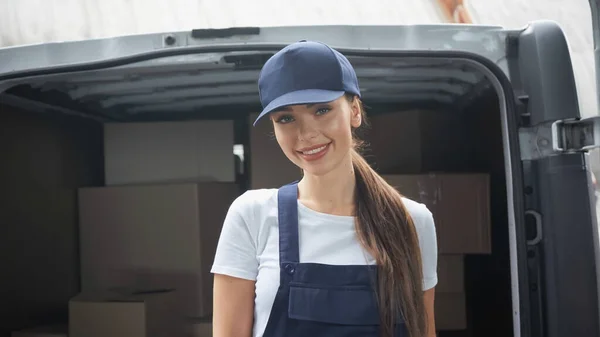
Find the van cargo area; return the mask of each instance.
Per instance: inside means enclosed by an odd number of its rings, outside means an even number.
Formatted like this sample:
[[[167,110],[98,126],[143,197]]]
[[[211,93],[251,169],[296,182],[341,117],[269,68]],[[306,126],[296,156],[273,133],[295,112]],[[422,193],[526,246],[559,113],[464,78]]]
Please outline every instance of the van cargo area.
[[[19,81],[0,95],[0,145],[3,158],[0,168],[0,213],[3,259],[0,337],[25,328],[40,331],[62,325],[70,337],[119,336],[129,330],[127,337],[162,336],[211,336],[212,278],[209,272],[223,219],[232,200],[249,188],[275,188],[302,177],[300,170],[289,163],[277,146],[269,121],[251,126],[260,107],[256,85],[260,67],[271,54],[257,51],[211,53],[160,58],[102,69],[72,69],[67,72],[42,75]],[[440,257],[435,311],[439,336],[513,336],[507,194],[500,97],[482,65],[466,57],[363,54],[347,54],[359,77],[370,125],[362,135],[366,142],[365,157],[384,178],[406,196],[426,204],[435,216]],[[17,336],[41,336],[23,331]]]

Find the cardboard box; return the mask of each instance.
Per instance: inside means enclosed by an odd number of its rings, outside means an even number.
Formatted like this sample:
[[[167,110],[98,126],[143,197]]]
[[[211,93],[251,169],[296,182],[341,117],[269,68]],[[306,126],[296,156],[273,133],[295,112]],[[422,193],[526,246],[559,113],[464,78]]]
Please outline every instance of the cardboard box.
[[[189,183],[140,186],[85,188],[79,190],[80,250],[82,291],[100,290],[118,286],[133,286],[139,288],[176,288],[178,298],[186,316],[201,317],[212,314],[212,276],[210,272],[222,226],[229,206],[239,194],[238,185],[231,183]]]
[[[379,114],[368,116],[371,125],[366,140],[369,146],[366,158],[380,174],[396,174],[419,173],[433,171],[458,171],[466,169],[468,150],[464,134],[456,131],[461,129],[462,123],[459,115],[445,111],[411,110],[407,111]]]
[[[438,258],[438,283],[435,289],[435,308],[436,330],[461,330],[466,329],[466,309],[464,275],[464,255],[440,255]]]
[[[141,294],[117,292],[94,292],[82,293],[70,300],[69,305],[69,337],[169,337],[181,335],[181,314],[176,309],[174,291],[161,292]]]
[[[429,174],[427,175],[384,175],[383,177],[388,183],[397,188],[400,193],[409,198],[425,204],[433,214],[438,238],[438,245],[440,254],[491,254],[491,227],[489,185],[489,176],[485,174]]]
[[[444,292],[455,293],[465,292],[464,277],[464,255],[440,255],[438,258],[438,283],[435,289],[436,293]]]
[[[467,328],[466,301],[465,293],[440,293],[436,292],[435,299],[435,312],[436,330],[440,331],[449,330],[463,330]]]
[[[301,179],[302,175],[301,169],[291,162],[285,155],[279,146],[273,132],[272,122],[267,119],[261,121],[255,126],[251,126],[259,114],[251,114],[249,117],[250,128],[249,132],[250,136],[250,189],[271,188],[277,188],[294,181]]]
[[[163,122],[141,123],[109,123],[104,125],[105,167],[105,185],[141,184],[171,182],[187,182],[210,181],[231,182],[235,181],[233,121],[208,121]]]
[[[17,331],[12,332],[11,337],[68,337],[68,325],[50,325],[48,326],[43,326],[25,329]]]

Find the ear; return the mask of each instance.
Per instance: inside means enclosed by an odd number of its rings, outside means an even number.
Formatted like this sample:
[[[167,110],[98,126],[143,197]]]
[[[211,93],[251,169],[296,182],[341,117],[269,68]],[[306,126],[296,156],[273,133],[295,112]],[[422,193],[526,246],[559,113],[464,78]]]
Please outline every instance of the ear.
[[[360,104],[358,99],[355,97],[350,104],[351,110],[351,125],[353,128],[357,128],[361,126],[362,122],[362,113]]]

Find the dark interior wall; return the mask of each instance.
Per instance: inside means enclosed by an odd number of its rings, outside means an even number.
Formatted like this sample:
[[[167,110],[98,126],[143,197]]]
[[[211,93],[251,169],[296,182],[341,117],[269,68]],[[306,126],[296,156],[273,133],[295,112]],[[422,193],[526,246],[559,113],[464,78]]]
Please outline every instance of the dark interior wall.
[[[0,152],[2,156],[0,167],[0,263],[1,269],[0,285],[0,336],[9,336],[9,331],[48,322],[66,321],[68,300],[79,290],[79,282],[76,189],[82,186],[99,185],[103,184],[102,124],[79,119],[33,114],[0,104]]]
[[[498,96],[495,92],[489,91],[478,99],[464,111],[463,117],[470,142],[470,165],[474,171],[490,173],[490,203],[492,246],[492,255],[468,255],[465,261],[465,275],[467,294],[467,305],[470,309],[468,318],[472,328],[473,336],[505,337],[513,335],[508,226],[506,183],[501,121],[501,115]]]

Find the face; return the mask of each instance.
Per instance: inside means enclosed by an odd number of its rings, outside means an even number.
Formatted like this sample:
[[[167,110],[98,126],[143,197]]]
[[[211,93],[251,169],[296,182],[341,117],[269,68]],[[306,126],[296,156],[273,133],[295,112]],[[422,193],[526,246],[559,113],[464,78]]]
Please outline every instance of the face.
[[[276,138],[281,148],[289,160],[304,170],[305,174],[311,174],[321,176],[330,172],[341,165],[351,163],[350,152],[353,146],[352,135],[352,129],[361,126],[361,112],[358,100],[350,101],[343,96],[337,100],[327,103],[289,106],[271,113],[271,119],[273,123]]]

